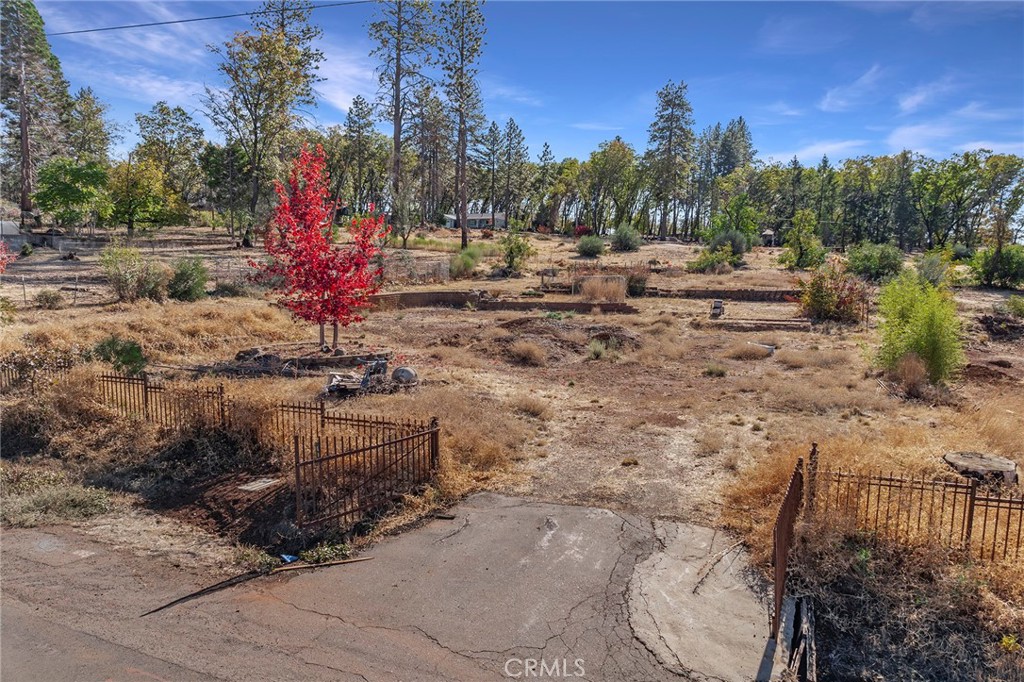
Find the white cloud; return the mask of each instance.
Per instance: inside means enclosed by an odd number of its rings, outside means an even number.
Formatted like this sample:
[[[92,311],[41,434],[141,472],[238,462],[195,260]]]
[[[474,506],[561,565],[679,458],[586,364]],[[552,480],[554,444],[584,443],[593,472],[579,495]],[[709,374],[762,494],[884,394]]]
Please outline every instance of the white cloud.
[[[898,102],[901,113],[906,114],[913,113],[929,102],[956,89],[956,85],[953,78],[947,75],[941,79],[920,85],[899,97]]]
[[[493,76],[482,76],[480,80],[482,95],[485,100],[502,100],[533,107],[540,107],[544,104],[540,96],[526,88],[506,82]]]
[[[839,112],[849,110],[874,91],[883,73],[883,68],[876,64],[850,84],[837,86],[828,90],[818,105],[822,111],[831,112]]]
[[[581,130],[590,131],[618,131],[623,130],[623,127],[597,122],[579,122],[570,124],[570,127]]]
[[[1021,7],[1019,3],[1011,2],[930,2],[917,4],[910,17],[910,22],[919,28],[928,31],[937,32],[949,27],[958,27],[995,20],[1021,21]]]
[[[322,100],[337,110],[346,112],[355,96],[362,95],[367,101],[372,101],[378,88],[378,83],[374,69],[374,64],[367,55],[368,51],[360,51],[325,45],[320,45],[326,59],[321,65],[319,73],[325,80],[317,85],[317,92]]]
[[[956,149],[960,151],[973,151],[981,149],[986,149],[999,154],[1009,154],[1024,155],[1024,140],[1012,141],[979,140],[964,143],[957,145]]]
[[[953,115],[962,118],[973,121],[988,121],[1021,120],[1021,110],[1008,108],[993,108],[981,102],[976,101],[972,101],[954,112]]]
[[[185,108],[200,106],[199,96],[205,91],[203,85],[194,81],[173,78],[144,69],[135,69],[133,73],[117,73],[93,74],[93,79],[118,86],[120,95],[128,99],[149,104],[162,100],[167,101],[171,106],[179,105]]]
[[[846,41],[849,37],[834,26],[806,17],[775,17],[765,21],[758,32],[756,45],[760,52],[796,55],[817,53],[834,49]]]
[[[780,116],[791,117],[803,116],[804,112],[803,110],[793,107],[785,102],[780,100],[765,107],[765,110],[769,113]]]
[[[79,44],[96,54],[104,54],[126,61],[166,65],[168,63],[200,63],[209,56],[206,44],[223,42],[224,32],[202,23],[188,23],[69,35],[50,38],[57,47],[60,41],[68,41]],[[85,6],[72,3],[40,3],[40,8],[49,33],[78,30],[84,27],[169,21],[181,18],[178,8],[170,8],[159,2],[131,3],[133,14],[127,15],[122,12],[106,12],[102,4]]]
[[[958,127],[942,120],[912,125],[901,126],[892,130],[886,139],[886,143],[894,153],[906,149],[925,154],[935,154],[939,151],[933,146],[947,140],[958,132]]]
[[[778,161],[788,161],[795,156],[804,163],[815,163],[827,154],[833,161],[838,157],[844,158],[852,153],[868,144],[868,140],[856,139],[845,139],[843,140],[823,140],[810,143],[794,151],[769,153],[765,155]]]

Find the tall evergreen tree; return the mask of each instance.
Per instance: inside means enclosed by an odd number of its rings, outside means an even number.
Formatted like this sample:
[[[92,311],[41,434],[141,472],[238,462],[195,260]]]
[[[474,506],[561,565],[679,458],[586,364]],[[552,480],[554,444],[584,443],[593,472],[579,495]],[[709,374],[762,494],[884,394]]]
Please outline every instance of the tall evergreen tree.
[[[4,197],[18,202],[23,212],[31,211],[37,169],[48,160],[64,153],[66,136],[65,120],[70,104],[68,85],[63,76],[60,62],[52,52],[45,35],[44,23],[32,0],[4,0],[0,5],[0,107],[4,131],[4,141],[0,166]]]
[[[654,197],[660,204],[659,229],[659,240],[667,240],[669,205],[676,200],[692,164],[694,139],[692,107],[687,97],[687,85],[681,81],[677,84],[670,82],[657,93],[658,103],[654,120],[649,128],[649,148],[652,164]]]
[[[484,42],[485,26],[482,11],[482,0],[453,0],[441,5],[440,61],[444,76],[444,85],[455,123],[456,145],[455,183],[457,195],[457,213],[462,233],[462,248],[468,247],[468,180],[468,151],[471,138],[483,120],[478,79],[478,63]]]
[[[98,99],[90,88],[83,88],[78,91],[72,100],[66,121],[67,131],[67,153],[80,164],[94,162],[104,166],[109,165],[109,155],[110,147],[116,136],[116,126],[107,119],[108,105]]]
[[[473,160],[478,164],[484,176],[484,185],[488,193],[488,204],[491,215],[491,224],[495,224],[498,201],[498,189],[499,175],[503,165],[505,153],[505,139],[501,129],[497,123],[492,121],[486,133],[479,137]]]
[[[353,197],[354,209],[361,213],[366,210],[368,191],[367,184],[372,148],[373,124],[374,119],[372,107],[362,96],[357,95],[353,100],[347,113],[345,127],[346,133],[348,162],[353,169]]]
[[[386,0],[379,3],[379,18],[369,25],[369,36],[376,45],[371,54],[381,60],[377,70],[379,80],[378,105],[386,118],[392,122],[392,151],[390,169],[390,180],[392,200],[392,221],[398,229],[406,225],[408,208],[402,200],[409,194],[404,188],[403,151],[406,138],[405,127],[409,119],[414,94],[424,81],[424,69],[430,61],[432,47],[435,41],[433,12],[428,0]]]
[[[524,182],[527,177],[527,170],[529,163],[529,154],[524,135],[514,120],[510,117],[506,124],[504,132],[503,155],[503,162],[502,167],[504,179],[503,209],[506,215],[506,224],[511,226],[511,220],[513,216],[519,217],[521,201],[525,192]]]

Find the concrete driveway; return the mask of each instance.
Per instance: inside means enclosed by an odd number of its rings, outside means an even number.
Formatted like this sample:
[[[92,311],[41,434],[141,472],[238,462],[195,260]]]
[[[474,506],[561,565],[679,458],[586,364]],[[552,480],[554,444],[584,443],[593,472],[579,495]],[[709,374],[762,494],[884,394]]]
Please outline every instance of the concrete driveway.
[[[693,593],[711,558],[732,545],[709,529],[646,520],[601,509],[555,505],[482,493],[454,508],[455,520],[432,520],[419,528],[382,541],[365,553],[373,561],[263,577],[140,619],[140,614],[216,580],[90,541],[71,528],[8,530],[3,533],[0,673],[4,680],[480,680],[562,678],[594,680],[755,679],[766,644],[767,612],[741,578],[742,557],[728,552]]]

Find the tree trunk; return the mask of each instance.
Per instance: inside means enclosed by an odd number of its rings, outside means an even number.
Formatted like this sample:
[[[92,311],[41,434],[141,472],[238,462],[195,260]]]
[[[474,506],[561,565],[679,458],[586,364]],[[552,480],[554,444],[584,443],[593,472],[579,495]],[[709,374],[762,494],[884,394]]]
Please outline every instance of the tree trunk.
[[[339,325],[337,321],[332,322],[332,350],[338,350],[339,332]]]
[[[321,323],[319,326],[319,344],[320,348],[323,348],[325,344],[325,324]]]
[[[22,50],[21,76],[19,86],[19,123],[21,160],[20,169],[20,206],[23,213],[32,211],[32,180],[31,153],[29,135],[29,116],[26,101],[24,55]]]
[[[666,199],[662,204],[659,226],[659,241],[667,241],[667,227],[668,203]]]

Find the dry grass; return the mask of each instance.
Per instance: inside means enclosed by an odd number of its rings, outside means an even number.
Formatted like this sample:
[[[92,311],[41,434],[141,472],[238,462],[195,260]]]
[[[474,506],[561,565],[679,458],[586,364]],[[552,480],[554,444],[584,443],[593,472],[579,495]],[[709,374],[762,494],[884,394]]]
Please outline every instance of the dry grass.
[[[927,368],[921,358],[914,354],[908,354],[899,360],[894,373],[897,382],[906,395],[913,398],[920,398],[924,396],[929,384]]]
[[[726,446],[726,438],[719,430],[708,428],[701,431],[696,438],[696,443],[695,454],[700,457],[707,457],[715,455],[721,452]]]
[[[230,303],[207,301],[188,304],[169,302],[161,304],[148,301],[115,304],[96,311],[74,309],[72,314],[58,321],[47,315],[39,315],[39,322],[12,325],[0,343],[0,351],[22,350],[27,347],[41,347],[61,349],[88,348],[111,336],[133,340],[141,344],[147,356],[156,362],[193,362],[199,359],[229,359],[233,350],[250,345],[286,341],[309,337],[312,328],[296,324],[286,312],[267,303],[249,299],[233,299]]]
[[[750,343],[736,342],[726,350],[724,356],[727,358],[746,361],[760,360],[768,357],[772,355],[773,351],[760,345]]]
[[[547,419],[551,413],[551,405],[545,400],[529,394],[524,394],[515,398],[512,403],[513,408],[519,413],[531,417],[539,419]]]
[[[441,418],[442,456],[438,487],[442,499],[453,500],[477,488],[495,476],[506,472],[510,462],[521,457],[526,444],[533,435],[533,430],[521,420],[512,416],[515,403],[509,404],[488,394],[475,394],[465,390],[442,387],[424,387],[405,394],[389,396],[368,396],[351,402],[354,410],[424,419],[435,415]]]
[[[534,366],[542,366],[546,364],[547,360],[547,352],[540,346],[536,343],[525,340],[518,340],[509,345],[507,351],[507,355],[510,360],[518,364]]]
[[[625,278],[620,276],[595,276],[584,279],[579,289],[582,301],[597,303],[620,303],[625,301],[627,288]]]
[[[810,367],[825,368],[838,366],[849,363],[853,358],[850,352],[830,350],[826,351],[814,349],[805,350],[785,349],[776,353],[776,360],[788,369],[798,369]]]

